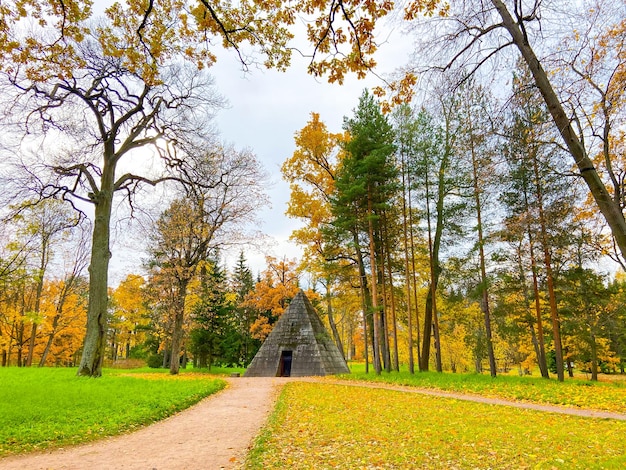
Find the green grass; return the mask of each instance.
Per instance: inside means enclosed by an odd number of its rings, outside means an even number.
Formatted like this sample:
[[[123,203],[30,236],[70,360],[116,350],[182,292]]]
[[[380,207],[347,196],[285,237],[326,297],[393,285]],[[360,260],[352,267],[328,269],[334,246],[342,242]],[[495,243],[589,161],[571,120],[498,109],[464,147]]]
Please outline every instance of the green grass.
[[[247,469],[326,469],[335,468],[348,469],[481,468],[515,469],[624,468],[626,464],[626,422],[576,417],[392,391],[325,384],[290,383],[285,386],[273,415],[249,454],[246,464]]]
[[[96,379],[76,377],[76,369],[56,368],[0,368],[0,457],[8,455],[84,442],[128,431],[163,418],[188,407],[225,386],[225,381],[205,374],[183,372],[174,378],[164,370],[147,369],[119,370],[106,370],[101,378]]]
[[[229,376],[234,373],[238,373],[242,375],[245,372],[246,368],[242,367],[221,367],[213,366],[209,369],[205,368],[202,369],[198,368],[194,368],[190,371],[209,373],[215,375]]]
[[[384,372],[378,376],[373,372],[365,373],[361,364],[351,364],[352,374],[340,376],[345,379],[388,383],[472,394],[539,403],[626,413],[626,385],[623,381],[611,382],[594,382],[578,379],[569,379],[562,383],[554,379],[547,380],[540,377],[525,377],[500,375],[494,379],[486,374],[462,374],[427,372],[417,372],[413,374],[404,371],[388,373]]]

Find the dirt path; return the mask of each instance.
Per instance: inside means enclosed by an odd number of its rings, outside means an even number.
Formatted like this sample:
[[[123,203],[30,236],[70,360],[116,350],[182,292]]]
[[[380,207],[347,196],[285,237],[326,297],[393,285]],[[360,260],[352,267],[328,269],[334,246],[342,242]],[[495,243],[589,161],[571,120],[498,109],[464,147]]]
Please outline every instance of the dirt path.
[[[324,383],[340,385],[375,388],[380,388],[411,393],[415,393],[439,397],[463,400],[495,405],[509,406],[524,409],[530,409],[547,412],[593,418],[600,418],[620,420],[626,421],[626,414],[606,411],[594,410],[552,405],[546,405],[537,403],[516,401],[504,399],[452,392],[381,383],[348,381],[325,378],[326,379],[312,379],[316,381],[324,380]]]
[[[30,470],[43,469],[86,469],[91,470],[122,469],[162,470],[185,469],[203,469],[210,470],[235,467],[243,458],[253,440],[265,422],[283,385],[289,379],[273,378],[242,378],[228,379],[228,387],[188,409],[173,416],[135,432],[65,449],[8,458],[0,460],[0,469]]]
[[[111,469],[172,470],[202,469],[209,470],[239,467],[254,438],[265,423],[283,385],[289,381],[302,381],[362,387],[380,388],[470,401],[588,417],[626,420],[626,414],[579,409],[511,401],[486,397],[387,384],[345,381],[328,378],[228,378],[229,385],[226,389],[169,418],[132,433],[70,448],[1,459],[0,470],[74,469],[103,470]]]

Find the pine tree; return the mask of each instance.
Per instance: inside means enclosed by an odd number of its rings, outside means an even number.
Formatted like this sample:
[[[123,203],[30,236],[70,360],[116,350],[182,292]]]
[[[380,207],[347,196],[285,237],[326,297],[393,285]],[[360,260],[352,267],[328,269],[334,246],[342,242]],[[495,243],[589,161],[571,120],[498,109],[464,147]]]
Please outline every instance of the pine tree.
[[[373,354],[375,373],[381,373],[381,348],[389,343],[382,335],[381,327],[384,323],[384,311],[378,307],[381,303],[377,287],[384,275],[381,269],[383,248],[381,232],[381,216],[398,190],[397,179],[397,171],[392,158],[395,151],[395,137],[393,129],[374,98],[365,89],[352,118],[344,118],[344,130],[348,132],[349,140],[343,145],[347,154],[337,175],[336,184],[337,192],[331,203],[335,226],[352,233],[355,251],[359,260],[359,268],[364,296],[366,295],[363,259],[369,255],[371,297],[364,302],[369,311],[365,312],[366,316],[371,317],[373,336]],[[366,256],[361,250],[362,238],[369,248]],[[382,350],[382,357],[388,357],[387,351]]]
[[[241,251],[231,277],[231,287],[236,297],[235,305],[233,313],[237,335],[235,341],[237,345],[237,364],[242,366],[248,364],[252,359],[260,346],[260,342],[251,337],[250,327],[253,323],[255,318],[255,311],[244,303],[248,293],[254,289],[255,281],[254,277],[247,264],[244,252]]]

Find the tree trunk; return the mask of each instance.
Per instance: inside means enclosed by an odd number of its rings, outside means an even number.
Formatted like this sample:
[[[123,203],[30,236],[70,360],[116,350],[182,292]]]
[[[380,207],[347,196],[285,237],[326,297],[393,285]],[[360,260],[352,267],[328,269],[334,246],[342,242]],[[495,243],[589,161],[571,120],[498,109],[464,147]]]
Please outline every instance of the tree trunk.
[[[477,228],[478,235],[479,257],[480,266],[481,286],[480,290],[482,299],[481,304],[481,309],[483,312],[488,355],[490,367],[490,375],[495,378],[497,374],[495,356],[493,347],[491,323],[489,303],[489,294],[484,249],[484,243],[482,219],[482,212],[479,183],[478,167],[478,163],[475,151],[471,116],[468,116],[469,136],[472,160],[473,178],[473,189],[476,208]]]
[[[430,198],[430,192],[428,178],[426,182],[427,226],[428,235],[429,255],[430,277],[429,290],[426,301],[421,358],[420,359],[420,371],[428,371],[429,367],[430,353],[431,334],[434,334],[435,339],[436,357],[436,367],[438,372],[442,371],[440,342],[439,337],[438,319],[436,317],[436,294],[439,276],[441,271],[439,263],[439,250],[443,229],[443,202],[444,196],[443,183],[441,180],[443,176],[444,161],[442,160],[441,167],[439,173],[440,177],[437,204],[437,217],[434,240],[432,236],[431,215],[429,202]]]
[[[407,174],[408,196],[408,205],[409,227],[410,245],[411,267],[411,276],[413,296],[413,303],[415,311],[416,345],[416,349],[418,368],[421,363],[421,355],[420,348],[421,334],[418,301],[418,296],[415,255],[415,243],[413,227],[414,227],[412,206],[411,199],[411,184],[410,173]]]
[[[592,332],[590,336],[591,361],[591,372],[592,376],[591,381],[598,381],[598,360],[597,349],[596,336]]]
[[[95,215],[92,239],[92,245],[89,272],[89,300],[87,316],[87,324],[82,355],[77,375],[82,376],[101,377],[104,358],[107,326],[108,288],[108,272],[111,255],[110,248],[110,228],[111,212],[114,188],[114,165],[107,165],[108,158],[106,156],[101,179],[102,186],[98,194],[93,196]]]
[[[116,342],[117,335],[117,331],[116,329],[112,329],[110,333],[111,337],[110,352],[110,358],[113,362],[117,360],[118,350],[118,345]]]
[[[382,300],[380,320],[380,328],[382,340],[382,352],[383,366],[386,372],[391,372],[391,348],[390,344],[388,320],[387,321],[388,302],[387,281],[384,274],[386,269],[385,254],[381,254],[381,261],[380,270],[381,276],[380,283],[382,290],[381,296]]]
[[[31,331],[28,346],[27,355],[25,363],[26,368],[32,366],[32,361],[35,347],[38,325],[34,319],[31,327]]]
[[[43,367],[46,361],[54,339],[58,325],[59,320],[61,315],[57,313],[53,319],[51,332],[49,333],[47,342],[39,362],[39,367]],[[58,308],[57,311],[58,312]]]
[[[564,381],[564,365],[561,339],[560,332],[560,322],[557,307],[555,290],[554,285],[554,278],[552,270],[551,254],[548,246],[544,244],[544,255],[550,307],[553,332],[553,336],[556,358],[557,376],[559,381]]]
[[[540,356],[538,356],[538,362],[542,377],[549,378],[549,372],[547,364],[547,359],[545,351],[545,344],[541,306],[536,261],[534,251],[534,244],[531,232],[529,227],[528,235],[529,243],[529,252],[531,260],[531,265],[533,284],[533,289],[535,305],[535,312],[537,323],[537,328],[538,340],[540,351]]]
[[[383,360],[383,366],[386,372],[391,372],[391,349],[389,333],[389,328],[387,314],[387,309],[384,299],[380,312],[380,329],[382,341],[381,342],[382,351],[381,352],[381,356]],[[385,282],[383,279],[382,286],[384,292],[385,287]],[[385,293],[383,292],[383,300],[384,298]]]
[[[406,167],[405,156],[402,152],[401,159],[401,163],[402,185],[403,189],[402,198],[402,214],[403,236],[404,257],[405,267],[406,308],[407,314],[408,344],[408,359],[409,371],[412,375],[414,371],[413,337],[411,291],[411,272],[409,268],[408,226],[407,215],[407,196]]]
[[[374,365],[375,371],[378,376],[381,373],[380,346],[379,315],[378,308],[377,277],[377,268],[375,246],[373,223],[372,216],[373,216],[372,207],[371,191],[368,191],[368,211],[367,215],[368,219],[369,243],[370,260],[371,278],[372,276],[371,287],[373,323],[374,354],[373,355]]]
[[[363,312],[364,349],[365,369],[365,373],[369,372],[368,336],[367,320],[370,309],[371,296],[370,296],[364,264],[357,231],[353,230],[352,232],[356,258],[357,258],[357,266],[359,273],[359,282],[361,293],[361,300]]]
[[[535,252],[535,244],[533,234],[533,230],[530,221],[530,214],[531,210],[528,198],[528,193],[527,180],[525,177],[524,182],[523,191],[524,209],[526,213],[526,224],[525,228],[529,246],[528,250],[530,259],[533,288],[535,317],[537,324],[537,338],[539,350],[537,357],[538,365],[543,378],[549,378],[549,372],[545,350],[545,342],[542,315],[540,298],[537,263]],[[522,264],[521,251],[520,246],[519,262],[518,266],[521,280],[525,278],[525,272]]]
[[[562,345],[560,334],[560,324],[557,306],[552,267],[551,254],[547,236],[546,219],[543,204],[543,192],[536,155],[533,159],[533,169],[535,177],[538,211],[539,209],[539,218],[541,242],[543,247],[546,275],[553,332],[553,338],[556,358],[557,376],[559,381],[564,381],[564,367]]]
[[[433,329],[435,352],[435,356],[436,368],[437,372],[443,372],[442,365],[442,361],[441,346],[439,324],[437,311],[436,294],[436,289],[437,283],[433,283],[433,297],[432,301],[433,315]]]
[[[389,243],[389,237],[386,237],[385,246],[386,244],[387,265],[390,293],[389,295],[391,307],[393,347],[394,349],[394,358],[393,369],[399,372],[399,357],[398,346],[397,327],[396,308],[394,291],[393,276],[391,265],[391,259]]]
[[[581,141],[572,126],[571,121],[559,100],[550,82],[548,76],[520,28],[511,15],[504,3],[500,0],[491,0],[494,6],[503,20],[503,24],[511,36],[514,43],[521,53],[547,106],[555,124],[576,164],[593,197],[610,228],[617,245],[623,257],[626,257],[626,221],[618,202],[614,200],[599,176]]]
[[[343,346],[336,324],[334,320],[331,297],[330,282],[327,282],[326,287],[327,313],[330,326],[336,344],[343,358],[345,359],[345,355]]]
[[[379,227],[379,260],[380,260],[378,273],[379,283],[382,288],[381,296],[382,302],[380,313],[380,328],[382,340],[382,351],[381,355],[383,360],[383,366],[386,372],[391,372],[391,348],[389,330],[388,314],[390,300],[388,296],[387,286],[386,271],[387,265],[386,260],[387,254],[385,226],[386,222],[383,213]]]
[[[170,344],[166,343],[164,348],[163,349],[163,358],[162,367],[165,368],[169,368],[170,366],[170,357],[171,351]]]
[[[539,344],[535,330],[534,323],[532,319],[532,317],[529,317],[527,322],[531,336],[531,340],[537,359],[540,355]],[[542,377],[543,375],[543,370],[542,372]]]
[[[433,292],[437,288],[433,288],[434,280],[434,272],[433,267],[434,263],[433,256],[434,256],[432,240],[432,230],[430,204],[430,187],[428,173],[426,169],[426,178],[425,182],[426,186],[426,212],[428,239],[429,256],[430,278],[429,287],[426,299],[421,356],[419,362],[419,370],[424,372],[429,370],[430,352],[432,329],[432,302]]]
[[[47,264],[48,252],[47,247],[49,243],[49,239],[44,234],[42,237],[40,264],[37,282],[35,304],[34,309],[37,319],[39,318],[41,307],[41,300],[43,288],[45,272]],[[36,320],[33,320],[26,363],[29,368],[32,364],[38,326]]]
[[[179,373],[180,365],[180,354],[183,341],[183,328],[184,318],[185,302],[187,291],[188,279],[179,279],[177,296],[171,344],[170,369],[170,374],[175,375]]]
[[[18,367],[23,367],[23,348],[24,338],[23,340],[24,332],[24,327],[25,327],[23,319],[19,323],[16,331],[17,331],[16,343],[17,347],[17,359],[16,357]]]

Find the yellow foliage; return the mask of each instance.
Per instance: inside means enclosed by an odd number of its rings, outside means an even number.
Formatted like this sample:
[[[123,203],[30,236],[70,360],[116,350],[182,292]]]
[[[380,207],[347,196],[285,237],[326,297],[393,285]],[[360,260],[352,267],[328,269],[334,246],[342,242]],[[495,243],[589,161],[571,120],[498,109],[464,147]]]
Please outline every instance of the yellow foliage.
[[[41,358],[48,341],[52,339],[49,352],[45,361],[45,365],[61,365],[70,364],[75,362],[74,356],[82,347],[85,331],[87,308],[87,300],[84,292],[77,291],[65,292],[63,281],[53,281],[45,283],[41,307],[43,320],[39,329],[40,340],[36,342],[35,358]]]
[[[116,2],[104,11],[108,22],[100,22],[92,35],[85,25],[92,14],[92,0],[19,0],[0,4],[0,69],[13,72],[17,66],[25,67],[28,77],[35,81],[45,81],[53,77],[70,77],[82,64],[75,45],[89,35],[95,36],[107,56],[120,58],[127,69],[138,74],[148,85],[161,82],[161,65],[180,57],[202,69],[215,64],[214,44],[220,44],[227,49],[234,49],[246,67],[254,60],[269,68],[284,70],[289,66],[293,48],[294,26],[298,17],[307,17],[306,38],[310,45],[312,58],[307,71],[314,76],[325,76],[329,82],[343,83],[346,73],[362,78],[377,65],[373,57],[378,48],[375,29],[378,22],[395,9],[393,1],[348,0],[338,3],[325,0],[299,0],[292,2],[273,0],[241,0],[237,2],[216,2],[173,0]],[[405,8],[405,17],[410,20],[420,15],[447,14],[447,3],[436,0],[412,0]],[[409,73],[395,85],[398,97],[409,94],[415,79]],[[21,36],[18,32],[25,21],[32,20],[35,32]],[[261,54],[261,61],[246,48]]]
[[[149,323],[148,310],[146,307],[146,299],[143,290],[145,282],[144,277],[137,275],[129,274],[111,294],[113,313],[110,326],[116,330],[116,341],[121,345],[135,346],[144,342],[146,337],[146,330],[137,327],[145,326]]]

